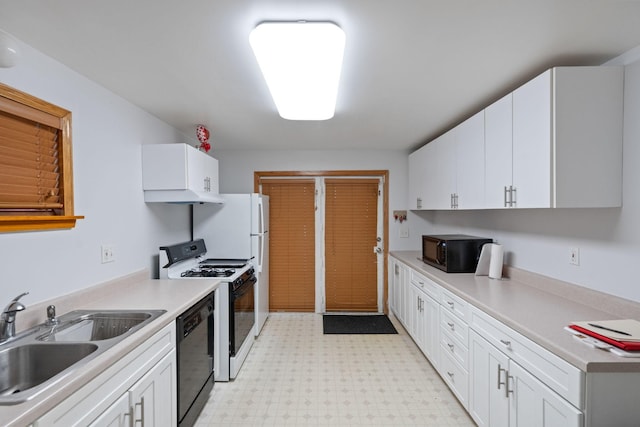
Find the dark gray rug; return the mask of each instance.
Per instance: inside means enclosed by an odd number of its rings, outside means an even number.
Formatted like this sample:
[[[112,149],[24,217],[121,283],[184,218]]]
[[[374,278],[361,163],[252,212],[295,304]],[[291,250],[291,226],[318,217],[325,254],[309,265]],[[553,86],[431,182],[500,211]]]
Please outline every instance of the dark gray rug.
[[[323,315],[323,326],[324,334],[397,334],[396,329],[386,315]]]

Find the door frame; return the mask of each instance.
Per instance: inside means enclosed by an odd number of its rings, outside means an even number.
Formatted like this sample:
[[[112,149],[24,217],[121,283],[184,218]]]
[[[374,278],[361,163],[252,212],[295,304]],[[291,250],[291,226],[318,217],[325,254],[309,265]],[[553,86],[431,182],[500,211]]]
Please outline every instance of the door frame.
[[[336,170],[334,171],[254,171],[254,192],[260,192],[260,181],[263,177],[314,178],[321,177],[325,178],[340,177],[361,177],[382,178],[383,194],[382,206],[383,241],[383,264],[382,268],[383,282],[383,312],[388,315],[388,261],[389,227],[389,170]]]

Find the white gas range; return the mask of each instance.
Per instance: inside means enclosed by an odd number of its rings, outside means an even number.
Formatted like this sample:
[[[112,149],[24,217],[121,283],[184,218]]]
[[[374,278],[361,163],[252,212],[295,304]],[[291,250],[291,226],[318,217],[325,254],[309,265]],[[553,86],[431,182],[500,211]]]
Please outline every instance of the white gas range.
[[[159,279],[180,279],[184,280],[217,279],[222,282],[215,293],[214,328],[214,341],[216,348],[214,352],[214,373],[216,381],[228,381],[236,377],[254,341],[253,333],[255,322],[254,287],[257,280],[253,266],[247,260],[229,259],[214,259],[206,258],[206,246],[204,240],[199,239],[173,245],[160,247],[159,258]]]

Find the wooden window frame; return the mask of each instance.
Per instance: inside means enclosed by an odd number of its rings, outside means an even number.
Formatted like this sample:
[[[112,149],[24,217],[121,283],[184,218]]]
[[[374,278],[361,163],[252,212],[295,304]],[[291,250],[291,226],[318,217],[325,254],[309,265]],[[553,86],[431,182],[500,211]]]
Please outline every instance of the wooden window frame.
[[[0,83],[0,109],[13,115],[37,122],[59,129],[60,135],[59,161],[61,166],[61,187],[63,198],[63,206],[59,215],[0,215],[0,232],[31,231],[39,230],[68,229],[75,227],[76,220],[85,218],[74,214],[73,177],[72,165],[71,120],[72,115],[69,111],[11,87]]]

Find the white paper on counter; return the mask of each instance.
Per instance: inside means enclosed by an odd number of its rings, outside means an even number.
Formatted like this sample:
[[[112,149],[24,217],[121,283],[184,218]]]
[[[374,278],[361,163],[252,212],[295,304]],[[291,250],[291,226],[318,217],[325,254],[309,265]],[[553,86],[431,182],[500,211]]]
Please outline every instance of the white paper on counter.
[[[484,245],[483,245],[476,270],[475,275],[480,276],[488,276],[495,279],[501,279],[502,277],[503,260],[504,252],[502,245],[493,243],[489,243]]]

